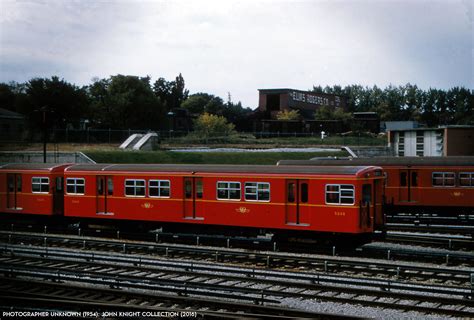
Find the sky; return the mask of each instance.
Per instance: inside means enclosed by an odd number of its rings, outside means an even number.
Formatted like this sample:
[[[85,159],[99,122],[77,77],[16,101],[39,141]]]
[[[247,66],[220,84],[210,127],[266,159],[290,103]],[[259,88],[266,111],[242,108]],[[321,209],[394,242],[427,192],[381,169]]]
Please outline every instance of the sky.
[[[152,1],[126,0],[109,1],[91,0],[0,0],[0,82],[24,82],[36,77],[47,78],[57,76],[79,86],[91,84],[93,78],[106,78],[118,74],[142,76],[151,76],[153,82],[161,77],[171,81],[181,72],[190,93],[204,92],[216,95],[227,101],[229,92],[233,102],[241,101],[244,107],[255,108],[258,104],[258,89],[285,88],[308,90],[315,86],[359,84],[365,86],[380,86],[414,84],[423,89],[433,88],[446,89],[459,85],[474,90],[474,55],[473,0],[297,0],[293,1],[283,0]]]

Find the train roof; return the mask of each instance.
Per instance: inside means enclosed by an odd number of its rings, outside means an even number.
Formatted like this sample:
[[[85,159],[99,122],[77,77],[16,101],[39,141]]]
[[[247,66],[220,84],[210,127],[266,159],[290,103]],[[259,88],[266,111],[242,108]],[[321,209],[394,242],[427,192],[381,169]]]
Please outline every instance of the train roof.
[[[67,172],[93,171],[110,172],[178,172],[201,173],[257,173],[280,174],[286,173],[295,174],[303,174],[326,175],[330,174],[343,175],[356,175],[376,168],[372,166],[324,166],[320,167],[316,166],[309,167],[295,166],[256,165],[201,165],[179,164],[94,164],[90,165],[86,164],[79,164],[66,168]]]
[[[363,158],[329,158],[305,160],[282,160],[278,161],[277,165],[282,166],[294,165],[297,166],[332,166],[336,165],[347,166],[353,165],[358,166],[363,165],[382,166],[474,166],[474,157],[464,156],[466,157],[385,157]]]
[[[0,170],[7,170],[11,171],[16,170],[25,170],[46,171],[51,171],[57,169],[67,166],[72,164],[45,163],[8,163],[10,164],[6,164],[0,165]]]

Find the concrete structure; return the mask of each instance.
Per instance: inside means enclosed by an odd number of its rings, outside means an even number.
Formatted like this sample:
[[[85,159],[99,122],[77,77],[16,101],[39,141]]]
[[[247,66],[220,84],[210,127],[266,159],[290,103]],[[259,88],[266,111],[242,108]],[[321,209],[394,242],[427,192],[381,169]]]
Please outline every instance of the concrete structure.
[[[392,147],[396,156],[474,156],[474,126],[447,126],[436,128],[418,128],[402,130],[394,130],[388,131],[388,146]]]
[[[25,123],[24,116],[20,114],[6,109],[0,108],[0,141],[18,141],[22,140],[22,137]]]
[[[132,149],[135,145],[135,144],[145,135],[136,133],[129,136],[119,147],[119,148],[124,149]]]
[[[148,151],[157,149],[159,141],[159,134],[152,132],[145,134],[134,134],[128,137],[118,148],[124,149],[141,150],[146,150]]]
[[[282,89],[259,89],[259,100],[258,111],[265,113],[267,119],[276,119],[276,114],[281,111],[288,110],[298,110],[303,118],[308,119],[314,119],[314,113],[319,107],[326,106],[333,108],[342,108],[346,111],[346,97],[337,95],[323,94],[313,92],[296,90],[294,89],[284,88]]]

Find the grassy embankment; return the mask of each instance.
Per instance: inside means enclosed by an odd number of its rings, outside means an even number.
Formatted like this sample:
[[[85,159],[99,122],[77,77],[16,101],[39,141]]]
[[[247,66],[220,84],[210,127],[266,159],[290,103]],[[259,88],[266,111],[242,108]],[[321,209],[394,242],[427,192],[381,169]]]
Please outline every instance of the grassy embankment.
[[[236,153],[214,152],[178,152],[162,151],[144,152],[122,151],[104,151],[93,150],[89,151],[85,151],[86,154],[98,163],[159,163],[192,164],[275,164],[278,160],[287,159],[309,159],[313,157],[340,156],[344,156],[347,154],[341,151],[329,152],[242,152]]]

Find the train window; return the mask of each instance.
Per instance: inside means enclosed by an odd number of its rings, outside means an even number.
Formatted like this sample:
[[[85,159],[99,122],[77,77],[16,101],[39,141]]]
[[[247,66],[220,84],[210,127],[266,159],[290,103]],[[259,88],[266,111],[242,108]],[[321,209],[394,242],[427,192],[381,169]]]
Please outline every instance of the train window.
[[[107,179],[107,191],[108,195],[113,195],[113,191],[114,187],[113,182],[113,178],[109,177]]]
[[[372,198],[371,185],[369,184],[364,184],[362,190],[362,200],[363,204],[371,203],[372,202]]]
[[[383,172],[384,180],[384,186],[386,187],[388,184],[388,174],[387,172]]]
[[[192,196],[192,180],[188,179],[186,179],[185,182],[185,197],[187,198],[191,198]]]
[[[131,179],[126,179],[125,182],[125,196],[145,197],[145,180]]]
[[[326,185],[326,203],[331,204],[337,204],[350,205],[354,204],[354,185],[338,185],[332,184],[330,185]]]
[[[16,188],[17,192],[21,192],[22,190],[22,179],[21,175],[17,174],[19,175],[16,175],[16,180],[17,178],[16,184]]]
[[[246,182],[245,185],[245,200],[250,201],[270,201],[270,184],[265,182]]]
[[[196,197],[200,199],[203,197],[203,183],[201,179],[197,179],[196,182]]]
[[[414,187],[418,186],[418,173],[416,172],[412,172],[411,175],[411,186],[416,186]]]
[[[463,187],[474,187],[474,173],[465,172],[461,172],[460,174],[459,172],[459,185]]]
[[[104,193],[104,178],[102,177],[98,177],[97,182],[97,194],[99,195],[103,195]]]
[[[288,186],[288,192],[287,201],[291,203],[295,201],[295,183],[291,182],[293,183],[288,183],[287,188]]]
[[[448,172],[444,174],[444,185],[447,186],[454,186],[455,184],[455,173],[452,173]]]
[[[341,204],[353,204],[354,202],[354,186],[350,185],[341,185],[340,188],[340,192]]]
[[[240,200],[241,193],[240,186],[241,188],[240,182],[226,182],[218,181],[217,184],[217,199],[226,200]]]
[[[66,181],[66,193],[69,194],[77,194],[84,195],[85,189],[85,179],[83,178],[67,178]]]
[[[63,177],[57,177],[56,180],[56,192],[58,192],[59,193],[63,191]]]
[[[340,186],[338,185],[326,185],[326,203],[335,203],[339,204],[340,203],[339,192]]]
[[[432,185],[435,186],[454,186],[455,184],[455,173],[453,172],[433,172],[432,175]]]
[[[149,196],[152,197],[164,197],[169,198],[170,196],[170,181],[168,180],[149,180]]]
[[[32,192],[35,193],[48,193],[49,191],[49,178],[47,177],[33,177],[32,180]]]
[[[13,192],[15,187],[14,184],[14,176],[12,175],[8,175],[8,190],[9,192]]]
[[[301,202],[303,203],[307,203],[308,201],[308,184],[306,183],[301,183]]]
[[[405,172],[401,172],[400,175],[400,186],[407,186],[407,173]]]

